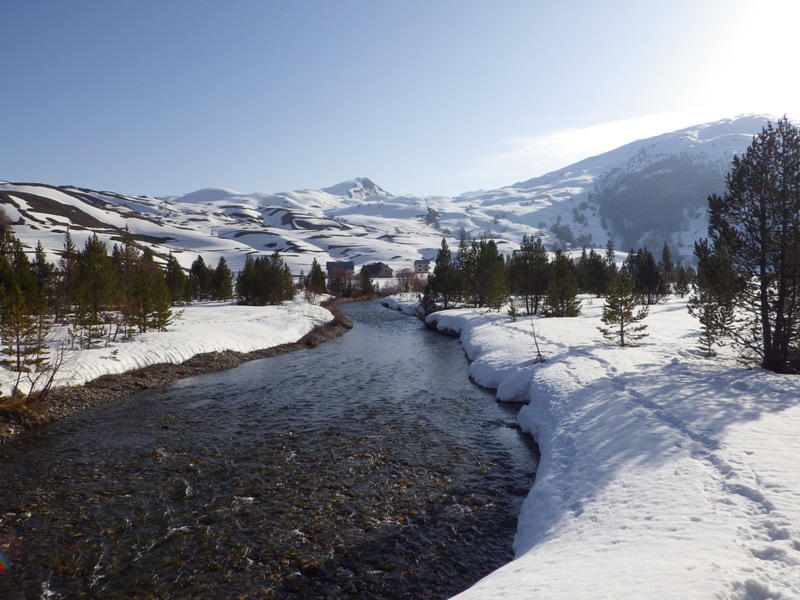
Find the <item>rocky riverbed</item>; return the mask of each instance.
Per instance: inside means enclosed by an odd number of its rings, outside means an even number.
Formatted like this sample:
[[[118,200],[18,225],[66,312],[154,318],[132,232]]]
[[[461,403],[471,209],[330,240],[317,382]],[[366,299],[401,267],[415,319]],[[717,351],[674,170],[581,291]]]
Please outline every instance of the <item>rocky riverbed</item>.
[[[199,354],[180,364],[165,363],[157,364],[120,374],[103,376],[81,386],[54,389],[44,398],[33,398],[25,402],[13,401],[0,402],[0,443],[20,433],[69,416],[84,410],[110,402],[140,390],[159,388],[176,380],[233,368],[245,362],[279,355],[305,348],[310,348],[341,335],[352,327],[352,323],[333,306],[328,306],[334,316],[333,320],[316,328],[297,341],[247,353],[228,351]]]

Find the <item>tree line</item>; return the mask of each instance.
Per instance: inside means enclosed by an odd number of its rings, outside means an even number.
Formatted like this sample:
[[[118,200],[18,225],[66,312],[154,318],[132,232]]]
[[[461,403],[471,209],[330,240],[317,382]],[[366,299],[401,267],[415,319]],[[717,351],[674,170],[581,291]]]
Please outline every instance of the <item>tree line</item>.
[[[129,339],[139,332],[165,329],[173,320],[172,301],[164,274],[156,262],[152,250],[138,247],[129,231],[124,231],[120,244],[115,244],[111,256],[96,234],[87,239],[83,248],[78,250],[68,230],[58,264],[49,263],[40,241],[29,260],[25,247],[13,233],[7,218],[0,221],[0,336],[2,340],[5,365],[18,374],[15,386],[18,390],[24,373],[32,391],[43,378],[49,384],[63,355],[51,356],[54,331],[58,326],[66,330],[69,347],[89,348],[106,340]],[[65,345],[55,347],[57,353],[63,353]]]
[[[27,383],[28,396],[33,390],[46,394],[67,350],[85,349],[131,339],[138,333],[165,330],[176,318],[173,306],[197,300],[229,300],[235,297],[243,304],[276,304],[293,296],[292,278],[278,253],[268,258],[247,258],[244,269],[238,274],[235,294],[233,274],[222,256],[215,267],[209,267],[199,255],[187,272],[170,252],[163,266],[158,263],[152,249],[139,245],[127,227],[111,250],[94,234],[78,249],[67,229],[57,263],[49,262],[42,244],[38,242],[32,256],[13,232],[8,218],[0,210],[0,339],[2,343],[3,365],[16,373],[15,390],[22,394],[21,385]]]
[[[510,300],[513,311],[524,309],[525,314],[549,317],[573,317],[580,313],[579,294],[591,294],[599,298],[606,295],[615,278],[622,276],[630,280],[631,292],[639,303],[647,305],[658,303],[673,290],[683,296],[689,292],[693,271],[681,265],[676,268],[669,247],[665,242],[659,262],[647,248],[630,252],[622,265],[618,269],[613,244],[609,242],[603,254],[584,248],[580,258],[574,259],[558,248],[551,258],[540,238],[524,234],[519,248],[508,257],[500,253],[493,239],[472,240],[469,244],[463,234],[454,255],[444,237],[437,255],[435,267],[420,298],[420,304],[425,314],[457,306],[486,307],[498,310]]]

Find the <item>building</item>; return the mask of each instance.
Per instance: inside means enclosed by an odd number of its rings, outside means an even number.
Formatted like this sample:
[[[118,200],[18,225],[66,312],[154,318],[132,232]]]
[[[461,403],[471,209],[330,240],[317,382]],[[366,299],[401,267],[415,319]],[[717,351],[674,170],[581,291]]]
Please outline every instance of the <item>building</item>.
[[[414,274],[429,274],[430,270],[431,261],[424,259],[419,260],[414,260]]]
[[[380,262],[375,262],[377,263],[372,263],[364,267],[372,278],[389,278],[393,277],[393,270],[389,266],[384,263]]]
[[[354,261],[328,261],[326,264],[326,269],[328,277],[334,276],[339,277],[352,277],[355,273]]]

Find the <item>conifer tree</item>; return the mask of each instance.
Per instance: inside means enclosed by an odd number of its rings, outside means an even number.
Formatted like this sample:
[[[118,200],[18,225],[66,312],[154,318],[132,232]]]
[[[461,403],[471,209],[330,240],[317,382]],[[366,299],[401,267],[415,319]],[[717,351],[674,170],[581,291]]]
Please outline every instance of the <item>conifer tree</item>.
[[[107,310],[115,294],[117,281],[111,259],[108,255],[106,245],[98,238],[96,233],[86,241],[84,248],[77,256],[77,303],[73,317],[73,332],[81,341],[81,345],[88,348],[97,343],[105,334],[105,322],[103,318],[103,311]]]
[[[56,318],[59,319],[63,315],[71,311],[78,301],[78,283],[79,279],[77,259],[78,253],[77,249],[72,239],[69,229],[67,229],[60,257],[57,268],[57,287],[59,292],[56,296],[57,300],[55,307]]]
[[[254,259],[249,254],[246,258],[244,266],[237,276],[236,285],[236,293],[240,304],[253,305],[279,304],[294,297],[294,282],[288,266],[284,264],[281,255],[276,251],[269,257],[258,257]]]
[[[111,259],[114,268],[116,283],[113,301],[109,304],[110,311],[108,317],[113,329],[110,334],[111,341],[115,340],[119,330],[124,329],[127,338],[132,337],[136,327],[137,314],[139,309],[134,288],[136,270],[141,260],[142,254],[135,242],[135,239],[126,225],[121,237],[121,244],[113,244]]]
[[[165,279],[170,295],[171,303],[174,304],[187,300],[188,282],[186,274],[175,256],[170,252],[166,265]]]
[[[602,334],[611,341],[619,340],[619,345],[623,347],[630,342],[634,342],[646,337],[646,326],[642,321],[648,316],[649,310],[647,306],[643,306],[635,313],[635,308],[642,303],[641,298],[635,292],[629,278],[624,274],[620,273],[615,276],[608,288],[605,299],[601,320],[608,327],[598,327]]]
[[[369,272],[365,266],[363,266],[360,272],[359,277],[359,281],[360,287],[359,291],[360,295],[365,296],[370,296],[374,293],[374,289],[372,280]]]
[[[656,304],[662,300],[668,295],[668,287],[663,272],[658,266],[653,255],[648,249],[644,248],[635,252],[631,251],[624,263],[622,270],[631,281],[634,290],[647,305]]]
[[[662,251],[662,257],[659,266],[665,278],[667,285],[673,280],[675,266],[668,243],[665,241]]]
[[[700,322],[700,332],[699,347],[706,357],[711,357],[716,355],[714,347],[722,344],[722,340],[734,321],[734,311],[732,303],[721,302],[720,298],[709,290],[700,288],[696,284],[688,303],[688,312]]]
[[[551,266],[548,286],[543,309],[544,317],[577,317],[580,313],[580,301],[577,297],[579,291],[572,261],[559,249],[555,253]]]
[[[577,266],[579,287],[582,292],[593,294],[598,298],[605,294],[607,288],[610,280],[610,272],[603,257],[595,252],[593,248],[587,253],[585,247]]]
[[[478,246],[477,242],[473,239],[471,244],[467,244],[466,231],[462,229],[458,249],[454,258],[451,254],[450,263],[459,274],[455,276],[459,286],[458,295],[464,303],[470,303],[477,308],[478,302],[476,289]],[[454,304],[458,299],[454,297],[452,300]],[[438,256],[436,263],[438,267]]]
[[[55,286],[55,269],[53,265],[47,261],[47,257],[41,241],[38,241],[34,254],[34,258],[32,266],[37,282],[37,287],[41,296],[42,305],[53,306],[55,303],[55,297],[57,293]]]
[[[441,246],[436,258],[436,264],[432,273],[429,277],[422,300],[424,305],[433,310],[439,307],[446,309],[450,307],[459,296],[463,288],[464,276],[452,263],[452,255],[446,240],[442,238]]]
[[[141,257],[141,252],[134,238],[127,225],[123,231],[120,245],[115,244],[112,250],[112,259],[118,279],[117,293],[124,299],[127,294],[129,284],[132,282],[134,271]]]
[[[677,268],[675,278],[675,292],[682,298],[684,298],[691,288],[691,283],[688,272],[685,267],[682,265]]]
[[[25,248],[20,240],[13,236],[11,247],[11,265],[13,270],[16,283],[20,288],[27,304],[32,307],[40,308],[44,306],[44,295],[40,291],[38,285],[37,276],[32,264],[28,259]]]
[[[316,258],[314,258],[309,273],[306,277],[304,283],[307,289],[314,294],[321,294],[325,292],[326,286],[326,279],[323,271]]]
[[[202,256],[199,255],[191,265],[189,273],[189,279],[190,285],[193,291],[193,299],[202,300],[210,298],[213,279],[213,270],[207,266]]]
[[[734,272],[729,262],[714,252],[706,239],[695,243],[695,254],[698,260],[698,272],[688,304],[689,313],[699,320],[701,328],[699,347],[707,357],[715,356],[714,345],[722,345],[722,339],[731,334],[735,324],[735,298],[743,283],[739,276]]]
[[[78,294],[81,300],[86,303],[93,314],[98,314],[105,308],[113,296],[117,284],[112,263],[104,243],[98,237],[96,233],[86,241],[83,251],[78,254],[78,271],[79,275]]]
[[[233,296],[233,276],[224,256],[220,256],[217,266],[213,271],[211,290],[211,297],[215,300],[230,300]]]
[[[800,132],[785,116],[774,125],[770,123],[755,138],[744,154],[734,157],[731,170],[726,179],[726,190],[723,196],[713,195],[709,197],[709,235],[714,253],[730,264],[745,284],[738,289],[734,298],[737,320],[729,330],[735,342],[745,354],[752,354],[759,359],[763,368],[777,372],[790,372],[797,369],[800,321],[800,295],[797,290],[800,279]]]
[[[155,262],[152,252],[148,247],[135,267],[131,289],[132,297],[135,309],[131,323],[139,332],[145,332],[153,329],[162,331],[166,329],[172,321],[171,298],[164,276],[160,268]]]
[[[495,241],[483,239],[478,245],[478,250],[475,267],[475,295],[479,307],[488,306],[498,310],[506,301],[508,294],[507,288],[505,260],[498,250]]]
[[[20,394],[19,385],[23,373],[41,370],[47,362],[49,352],[46,339],[49,328],[49,322],[41,309],[37,311],[37,307],[29,305],[19,285],[15,284],[13,288],[6,296],[0,321],[0,336],[3,342],[3,352],[7,358],[6,362],[12,371],[17,373],[14,389]]]
[[[0,304],[5,303],[7,298],[13,291],[15,286],[19,286],[16,273],[12,263],[12,249],[15,238],[11,232],[10,228],[0,225]]]
[[[525,306],[526,314],[537,314],[543,297],[547,288],[549,269],[549,258],[540,238],[534,238],[524,233],[520,249],[513,254],[508,264],[509,282],[512,294],[523,297]]]

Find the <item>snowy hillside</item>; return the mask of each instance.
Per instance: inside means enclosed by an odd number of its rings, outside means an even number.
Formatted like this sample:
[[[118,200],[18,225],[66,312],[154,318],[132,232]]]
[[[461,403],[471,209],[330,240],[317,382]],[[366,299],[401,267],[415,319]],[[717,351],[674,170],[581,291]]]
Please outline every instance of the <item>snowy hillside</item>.
[[[562,248],[603,247],[611,238],[619,251],[646,246],[658,250],[666,240],[673,249],[673,256],[689,259],[692,255],[694,240],[705,236],[707,227],[705,212],[708,195],[724,192],[724,180],[734,155],[743,152],[772,117],[750,115],[691,127],[625,145],[617,149],[536,178],[493,191],[465,194],[454,199],[453,203],[497,220],[489,229],[504,235],[520,236],[524,231],[541,233],[548,248],[558,243]]]
[[[118,240],[124,226],[164,259],[171,251],[186,268],[200,253],[210,265],[224,255],[233,269],[239,269],[248,253],[270,254],[279,250],[294,272],[307,271],[314,257],[321,263],[335,259],[353,260],[357,266],[380,260],[395,269],[410,268],[417,258],[434,258],[443,234],[450,236],[453,247],[463,231],[470,238],[493,236],[502,252],[511,252],[526,233],[542,237],[549,250],[556,246],[579,251],[583,246],[604,248],[610,238],[621,252],[642,246],[659,249],[666,240],[673,249],[673,256],[690,260],[694,241],[706,234],[705,207],[708,194],[722,192],[732,156],[743,151],[768,122],[768,117],[750,115],[692,127],[626,145],[537,178],[492,191],[469,192],[456,197],[394,196],[365,177],[322,188],[276,193],[244,193],[222,188],[209,188],[178,196],[152,198],[38,184],[0,183],[0,203],[15,225],[15,234],[32,248],[40,239],[53,258],[62,245],[67,226],[79,247],[95,231],[109,246]]]
[[[337,259],[353,260],[358,264],[383,260],[396,268],[413,267],[413,260],[434,255],[442,234],[424,222],[426,211],[420,198],[395,198],[367,179],[356,179],[322,190],[305,190],[275,194],[263,193],[246,194],[223,188],[208,188],[180,196],[159,198],[135,197],[76,188],[31,184],[0,183],[0,203],[14,225],[15,234],[32,249],[40,239],[54,260],[61,247],[68,227],[78,247],[95,232],[109,247],[119,240],[123,228],[128,227],[136,239],[152,247],[157,256],[165,258],[171,251],[186,268],[201,253],[208,264],[215,264],[218,256],[225,256],[231,268],[238,270],[249,253],[270,254],[278,250],[295,273],[308,269],[315,257],[320,263]]]

